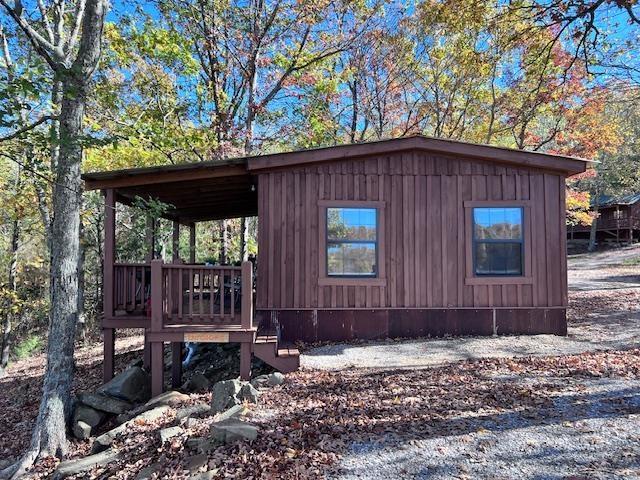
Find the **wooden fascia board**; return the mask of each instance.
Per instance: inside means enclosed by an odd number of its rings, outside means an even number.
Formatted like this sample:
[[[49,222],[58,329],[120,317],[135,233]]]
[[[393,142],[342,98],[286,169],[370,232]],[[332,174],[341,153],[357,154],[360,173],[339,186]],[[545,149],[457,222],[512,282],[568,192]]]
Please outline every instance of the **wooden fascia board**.
[[[232,165],[218,166],[204,165],[196,167],[191,167],[181,170],[160,171],[128,173],[124,172],[120,173],[116,176],[101,178],[97,174],[95,178],[90,174],[82,175],[85,182],[85,190],[107,189],[112,188],[122,188],[157,184],[178,182],[202,179],[241,176],[245,176],[248,174],[246,166],[244,165]]]
[[[422,151],[491,162],[496,162],[514,166],[541,169],[571,175],[584,172],[587,167],[587,161],[580,159],[519,150],[420,137],[409,137],[395,140],[331,147],[324,149],[270,155],[258,157],[252,157],[247,160],[247,171],[254,172],[351,159],[370,156],[390,154],[410,150]]]

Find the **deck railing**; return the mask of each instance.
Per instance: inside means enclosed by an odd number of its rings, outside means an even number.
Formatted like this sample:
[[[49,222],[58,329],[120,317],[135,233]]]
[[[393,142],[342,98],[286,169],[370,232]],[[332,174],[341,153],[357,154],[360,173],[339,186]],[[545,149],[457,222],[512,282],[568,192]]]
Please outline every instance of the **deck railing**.
[[[149,327],[151,331],[161,330],[168,326],[187,325],[208,326],[235,326],[252,329],[253,282],[251,262],[243,262],[242,266],[211,266],[187,264],[166,264],[161,260],[153,260],[150,264],[130,263],[114,264],[114,308],[121,315],[130,314],[150,317]]]
[[[142,314],[147,310],[149,301],[151,288],[150,287],[151,269],[150,264],[138,263],[119,263],[114,265],[114,307],[116,311],[130,313],[137,312]]]

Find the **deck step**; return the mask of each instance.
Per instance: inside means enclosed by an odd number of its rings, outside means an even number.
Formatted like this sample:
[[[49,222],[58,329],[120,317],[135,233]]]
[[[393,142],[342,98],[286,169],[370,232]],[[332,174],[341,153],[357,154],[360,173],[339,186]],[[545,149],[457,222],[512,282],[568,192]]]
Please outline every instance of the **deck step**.
[[[293,345],[287,344],[279,343],[276,336],[272,335],[258,335],[253,345],[253,353],[257,357],[278,370],[283,373],[288,373],[297,370],[300,364],[299,351]]]

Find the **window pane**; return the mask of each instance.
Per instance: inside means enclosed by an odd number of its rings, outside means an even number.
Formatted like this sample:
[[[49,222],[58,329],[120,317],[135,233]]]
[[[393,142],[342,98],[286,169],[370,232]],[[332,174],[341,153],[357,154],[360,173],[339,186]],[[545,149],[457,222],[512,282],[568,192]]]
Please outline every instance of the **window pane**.
[[[508,208],[474,208],[474,233],[476,239],[522,239],[522,208],[516,207],[510,207]]]
[[[372,208],[327,208],[327,238],[330,240],[376,240],[376,209]]]
[[[375,264],[376,250],[375,243],[329,243],[327,250],[328,275],[375,276]]]
[[[477,275],[522,275],[522,244],[511,242],[488,243],[479,241],[476,244],[475,269]]]

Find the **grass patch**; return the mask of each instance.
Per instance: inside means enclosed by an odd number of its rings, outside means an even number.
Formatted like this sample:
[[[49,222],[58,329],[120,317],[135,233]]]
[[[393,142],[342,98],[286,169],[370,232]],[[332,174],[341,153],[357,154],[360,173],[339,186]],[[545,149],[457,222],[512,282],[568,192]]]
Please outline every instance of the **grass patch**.
[[[17,360],[21,360],[41,351],[43,347],[43,342],[41,337],[37,335],[30,335],[25,339],[19,342],[16,346],[14,350],[14,355]]]
[[[622,264],[626,266],[635,266],[640,265],[640,256],[636,256],[638,257],[634,257],[623,260]]]

